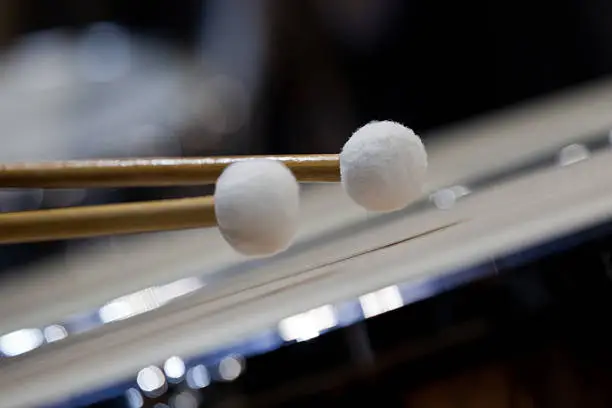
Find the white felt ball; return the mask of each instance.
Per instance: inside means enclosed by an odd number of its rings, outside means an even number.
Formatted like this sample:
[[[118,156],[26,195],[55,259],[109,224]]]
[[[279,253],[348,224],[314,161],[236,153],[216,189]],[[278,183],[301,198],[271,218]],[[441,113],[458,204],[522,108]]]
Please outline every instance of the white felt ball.
[[[345,144],[340,155],[340,167],[342,183],[347,193],[355,202],[368,210],[383,212],[399,210],[417,199],[421,196],[427,169],[427,155],[421,139],[410,129],[398,123],[391,121],[375,121],[367,124],[357,130]]]
[[[239,253],[250,256],[272,255],[287,248],[296,232],[299,218],[299,186],[292,172],[281,162],[263,159],[254,159],[233,163],[225,169],[217,181],[214,199],[216,216],[219,229],[225,240]]]

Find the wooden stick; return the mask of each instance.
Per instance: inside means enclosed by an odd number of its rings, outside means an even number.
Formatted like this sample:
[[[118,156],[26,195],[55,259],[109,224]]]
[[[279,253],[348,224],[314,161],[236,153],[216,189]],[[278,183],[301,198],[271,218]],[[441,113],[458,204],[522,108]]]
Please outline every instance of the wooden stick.
[[[115,204],[5,213],[0,213],[0,244],[34,242],[48,241],[122,234],[185,229],[216,226],[213,197],[201,197],[163,200],[137,203]]]
[[[339,163],[338,155],[333,154],[325,155],[311,155],[259,156],[238,156],[190,158],[113,159],[32,163],[21,163],[0,165],[0,188],[54,188],[121,187],[170,186],[213,184],[225,167],[234,162],[259,158],[265,158],[284,162],[293,172],[300,182],[336,182],[340,180]]]

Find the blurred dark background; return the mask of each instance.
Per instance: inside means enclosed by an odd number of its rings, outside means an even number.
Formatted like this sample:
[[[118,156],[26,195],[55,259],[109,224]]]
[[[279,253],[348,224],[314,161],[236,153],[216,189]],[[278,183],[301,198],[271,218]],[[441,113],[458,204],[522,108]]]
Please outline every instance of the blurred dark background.
[[[3,43],[8,44],[25,34],[59,27],[77,30],[100,21],[116,23],[131,33],[160,39],[192,56],[210,51],[211,59],[223,60],[217,69],[235,70],[231,63],[241,61],[240,53],[262,54],[241,70],[258,72],[254,121],[257,125],[249,129],[249,150],[281,152],[336,152],[356,125],[375,118],[392,118],[406,123],[421,132],[608,74],[612,68],[612,30],[609,23],[612,16],[612,5],[602,0],[586,2],[572,0],[530,2],[520,1],[494,3],[479,1],[469,3],[389,0],[304,0],[289,2],[270,0],[241,1],[167,0],[145,1],[93,0],[86,3],[75,0],[8,0],[3,3]],[[241,44],[257,44],[249,50],[242,50]]]
[[[0,3],[0,42],[6,54],[0,62],[0,133],[5,136],[1,161],[135,156],[337,152],[355,127],[376,118],[401,121],[426,137],[429,130],[612,74],[612,2],[601,0],[513,1],[355,0],[5,0]],[[237,380],[207,388],[198,398],[202,406],[334,406],[341,404],[424,407],[610,407],[609,334],[601,324],[610,305],[610,285],[602,254],[609,253],[609,235],[570,252],[552,256],[498,276],[328,334],[310,342],[296,344],[246,361],[247,373]],[[139,200],[207,193],[205,188],[0,192],[0,210],[9,211]],[[0,247],[0,269],[7,270],[84,244],[61,242]],[[140,401],[147,406],[182,408],[167,395]],[[124,395],[100,402],[98,406],[129,406]]]

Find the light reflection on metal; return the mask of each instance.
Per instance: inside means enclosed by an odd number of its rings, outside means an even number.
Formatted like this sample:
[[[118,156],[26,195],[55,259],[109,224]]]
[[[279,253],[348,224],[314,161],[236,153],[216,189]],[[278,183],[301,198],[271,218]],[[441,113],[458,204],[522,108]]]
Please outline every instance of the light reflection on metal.
[[[333,306],[326,305],[297,315],[286,318],[279,323],[279,330],[280,334],[284,340],[289,341],[295,340],[300,341],[304,341],[312,339],[318,336],[323,331],[334,327],[337,323],[337,318]]]
[[[561,149],[558,159],[560,166],[566,166],[571,165],[582,161],[588,159],[590,155],[588,148],[582,144],[572,144]]]
[[[171,397],[169,402],[171,408],[197,408],[199,404],[199,400],[195,394],[191,392],[183,391]]]
[[[126,391],[126,397],[128,404],[130,408],[139,408],[143,407],[144,403],[144,400],[142,395],[138,390],[134,388],[131,388]]]
[[[467,187],[460,185],[456,185],[450,187],[441,189],[431,194],[429,198],[432,203],[439,209],[444,210],[449,210],[453,208],[459,199],[471,193]]]
[[[236,355],[232,355],[226,357],[220,361],[218,368],[220,378],[225,381],[232,381],[238,378],[244,370],[244,364],[245,366],[244,357]]]
[[[191,368],[187,371],[186,378],[186,382],[189,387],[193,389],[200,389],[206,387],[210,384],[210,375],[207,369],[204,365],[200,364]]]
[[[168,284],[145,289],[116,299],[103,306],[98,312],[99,316],[103,323],[108,323],[129,318],[157,308],[162,305],[174,299],[192,292],[204,286],[204,284],[198,278],[186,278]]]
[[[17,356],[26,353],[39,347],[44,343],[44,336],[41,330],[32,328],[28,329],[22,329],[3,335],[0,339],[0,351],[5,355],[11,357]]]
[[[136,381],[139,387],[146,396],[151,397],[156,397],[161,395],[167,390],[167,385],[165,377],[161,369],[155,366],[148,366],[139,371]]]
[[[68,334],[66,328],[61,325],[55,324],[56,325],[51,325],[44,328],[43,331],[44,336],[47,342],[50,343],[61,340],[67,337]]]
[[[179,356],[174,356],[167,359],[164,364],[164,372],[170,381],[175,382],[180,381],[184,377],[186,368],[184,362]]]
[[[457,198],[455,192],[450,189],[446,188],[447,189],[442,189],[437,191],[430,196],[430,199],[437,208],[443,210],[448,210],[454,207]]]
[[[367,294],[360,297],[360,302],[363,312],[365,318],[369,318],[393,310],[400,308],[404,305],[402,297],[398,287],[394,285],[385,288],[378,291]]]

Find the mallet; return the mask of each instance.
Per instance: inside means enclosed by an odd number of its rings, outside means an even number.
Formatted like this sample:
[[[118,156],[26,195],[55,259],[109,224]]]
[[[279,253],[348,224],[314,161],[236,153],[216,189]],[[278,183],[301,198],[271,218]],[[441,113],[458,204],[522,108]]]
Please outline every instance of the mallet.
[[[249,256],[268,255],[284,250],[290,243],[299,221],[299,192],[298,181],[317,182],[341,181],[348,195],[358,204],[371,211],[392,211],[400,209],[420,197],[427,169],[427,156],[420,138],[409,129],[394,121],[370,122],[357,130],[347,142],[339,155],[256,156],[177,159],[172,158],[55,162],[47,163],[6,165],[0,168],[0,187],[58,188],[93,187],[158,186],[217,183],[214,197],[189,198],[151,202],[81,207],[0,214],[0,243],[13,243],[192,228],[218,226],[223,237],[237,251]]]

